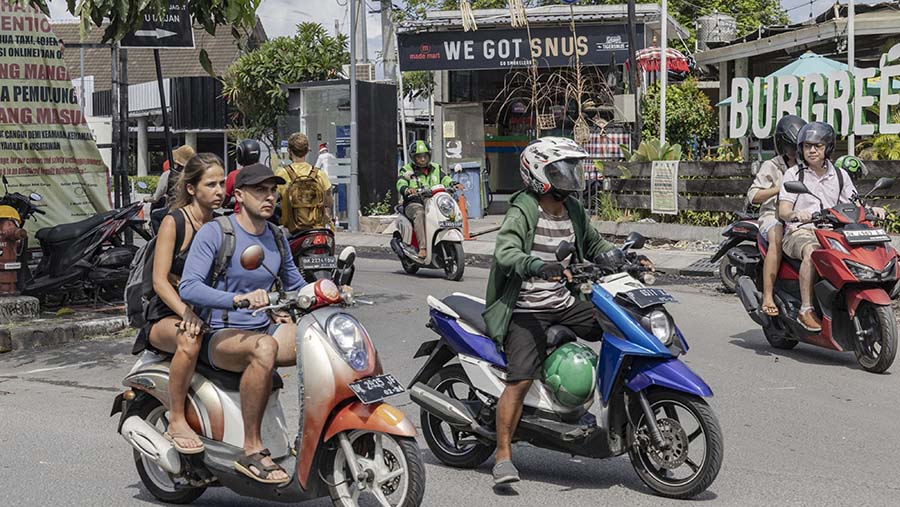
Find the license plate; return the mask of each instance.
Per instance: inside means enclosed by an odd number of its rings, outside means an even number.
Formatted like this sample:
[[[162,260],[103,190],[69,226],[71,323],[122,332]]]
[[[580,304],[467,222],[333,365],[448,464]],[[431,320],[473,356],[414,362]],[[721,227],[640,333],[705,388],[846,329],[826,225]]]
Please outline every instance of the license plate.
[[[3,264],[3,269],[6,270],[17,270],[21,269],[21,263],[17,262],[13,262],[15,263],[7,263]]]
[[[635,305],[642,309],[653,305],[677,302],[674,297],[662,289],[650,288],[645,288],[641,289],[636,289],[619,294]]]
[[[336,269],[336,260],[334,256],[313,256],[311,257],[300,257],[301,269]]]
[[[462,227],[462,222],[460,221],[440,221],[439,223],[439,227],[444,228],[458,228]]]
[[[849,244],[853,245],[873,243],[891,242],[891,238],[886,233],[883,229],[868,229],[846,230],[843,231],[844,236]]]
[[[392,396],[405,392],[405,388],[400,383],[392,374],[384,374],[374,377],[366,378],[349,384],[355,395],[365,404],[369,404],[381,401],[386,398]]]

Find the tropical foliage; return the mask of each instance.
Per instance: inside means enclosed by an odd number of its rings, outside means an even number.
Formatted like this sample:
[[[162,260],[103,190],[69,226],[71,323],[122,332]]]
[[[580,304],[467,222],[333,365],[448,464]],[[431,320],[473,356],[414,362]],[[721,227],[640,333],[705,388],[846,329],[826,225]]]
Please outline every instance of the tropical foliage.
[[[704,141],[711,138],[718,128],[717,116],[710,103],[708,97],[698,88],[695,79],[689,79],[679,84],[671,84],[667,86],[666,103],[666,139],[685,148],[692,158],[696,158]],[[642,134],[644,138],[659,137],[660,113],[660,88],[658,83],[653,83],[642,97],[641,108],[644,128]]]

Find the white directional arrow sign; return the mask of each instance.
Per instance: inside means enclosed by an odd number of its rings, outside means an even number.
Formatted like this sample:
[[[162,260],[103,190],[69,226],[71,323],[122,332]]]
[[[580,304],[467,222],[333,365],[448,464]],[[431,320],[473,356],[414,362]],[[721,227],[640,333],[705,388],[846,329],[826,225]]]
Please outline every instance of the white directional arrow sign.
[[[139,30],[134,32],[134,35],[138,37],[154,37],[158,39],[162,39],[168,37],[179,35],[175,32],[165,30],[161,28],[157,28],[154,30]]]

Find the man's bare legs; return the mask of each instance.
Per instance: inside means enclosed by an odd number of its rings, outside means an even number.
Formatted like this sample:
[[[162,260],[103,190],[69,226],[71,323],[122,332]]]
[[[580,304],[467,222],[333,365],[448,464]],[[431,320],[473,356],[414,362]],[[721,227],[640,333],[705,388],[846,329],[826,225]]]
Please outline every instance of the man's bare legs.
[[[771,316],[776,316],[780,313],[774,301],[774,286],[776,281],[782,258],[782,249],[783,227],[780,223],[771,227],[767,233],[768,246],[769,245],[764,263],[763,280],[763,290],[762,309],[765,314]]]
[[[212,361],[217,367],[234,372],[243,372],[240,384],[241,409],[244,426],[244,451],[247,456],[257,453],[264,448],[260,430],[265,408],[272,390],[272,372],[275,367],[279,351],[278,341],[271,336],[252,331],[229,329],[217,333],[210,344]],[[269,473],[269,479],[286,481],[289,477],[284,471],[277,470]],[[270,457],[261,460],[263,466],[269,466],[274,464]]]
[[[803,249],[803,257],[799,274],[800,278],[801,308],[798,316],[798,320],[808,331],[821,331],[821,323],[813,308],[813,286],[817,278],[814,264],[811,258],[812,252],[819,248],[816,244],[808,244]]]
[[[533,380],[523,380],[507,383],[505,388],[498,402],[496,419],[497,433],[497,448],[495,458],[495,463],[511,459],[511,447],[512,439],[522,414],[524,400],[532,384]]]

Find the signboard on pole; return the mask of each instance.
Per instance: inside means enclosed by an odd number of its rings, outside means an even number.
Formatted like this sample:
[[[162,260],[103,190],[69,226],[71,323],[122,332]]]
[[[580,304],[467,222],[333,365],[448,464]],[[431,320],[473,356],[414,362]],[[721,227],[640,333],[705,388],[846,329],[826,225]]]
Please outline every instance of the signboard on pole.
[[[531,66],[532,55],[540,68],[566,67],[574,63],[576,52],[582,65],[607,65],[611,63],[615,54],[615,61],[621,62],[629,60],[627,29],[624,25],[596,25],[579,27],[574,34],[568,24],[555,27],[532,28],[530,41],[525,29],[505,29],[491,30],[408,33],[398,34],[398,45],[399,63],[402,71],[428,70],[474,70],[520,68]],[[639,42],[644,40],[644,26],[640,24],[637,28]]]
[[[127,48],[183,49],[194,49],[194,41],[191,17],[186,5],[182,4],[179,0],[170,0],[170,4],[166,13],[161,17],[151,10],[144,13],[141,27],[134,32],[126,35],[120,42],[120,47]]]
[[[39,228],[78,221],[110,208],[108,172],[88,125],[67,71],[61,41],[56,38],[47,17],[37,9],[0,0],[0,133],[0,173],[9,179],[8,191],[23,193],[38,192],[44,199],[38,204],[47,214],[36,216],[37,223],[25,227],[32,236]]]
[[[653,161],[651,171],[651,213],[677,215],[678,211],[678,194],[677,190],[679,161]]]

